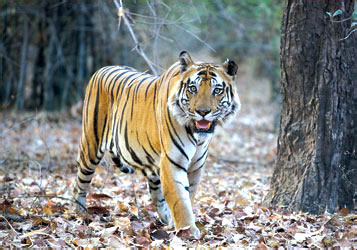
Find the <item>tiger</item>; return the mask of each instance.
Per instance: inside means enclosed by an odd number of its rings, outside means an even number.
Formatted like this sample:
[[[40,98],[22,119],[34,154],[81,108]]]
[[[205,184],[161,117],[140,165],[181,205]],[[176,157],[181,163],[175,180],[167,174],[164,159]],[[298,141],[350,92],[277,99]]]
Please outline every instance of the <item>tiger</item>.
[[[140,72],[128,66],[109,66],[101,68],[92,76],[87,87],[83,106],[82,125],[82,131],[77,159],[78,171],[73,190],[73,198],[84,208],[86,204],[86,194],[96,168],[106,151],[108,152],[115,166],[125,173],[139,172],[147,178],[148,186],[152,201],[161,221],[172,226],[177,230],[184,228],[190,228],[192,237],[200,238],[200,231],[196,225],[193,210],[194,197],[199,185],[208,152],[208,148],[215,128],[222,125],[239,111],[241,106],[235,81],[238,67],[234,61],[227,59],[224,63],[219,65],[210,63],[195,63],[188,52],[182,51],[179,55],[179,60],[160,76],[154,76],[144,72]]]

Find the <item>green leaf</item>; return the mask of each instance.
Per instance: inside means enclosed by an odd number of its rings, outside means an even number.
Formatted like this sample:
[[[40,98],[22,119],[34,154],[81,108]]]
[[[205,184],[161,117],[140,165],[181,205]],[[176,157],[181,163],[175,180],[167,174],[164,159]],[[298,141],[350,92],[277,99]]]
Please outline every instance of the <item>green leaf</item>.
[[[351,28],[355,26],[357,26],[357,22],[352,22],[351,27]]]
[[[336,11],[333,15],[333,17],[334,17],[343,13],[344,12],[340,9]]]
[[[331,12],[326,12],[326,14],[327,14],[331,17],[332,16]]]
[[[357,10],[353,12],[352,17],[353,20],[357,20]]]

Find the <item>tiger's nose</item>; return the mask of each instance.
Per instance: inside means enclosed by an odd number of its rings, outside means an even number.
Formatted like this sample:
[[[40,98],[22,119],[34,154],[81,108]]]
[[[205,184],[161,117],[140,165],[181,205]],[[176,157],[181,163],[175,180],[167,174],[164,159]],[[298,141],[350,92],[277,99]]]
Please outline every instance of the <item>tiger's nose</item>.
[[[197,113],[201,115],[203,117],[211,112],[211,109],[199,109],[195,110],[196,112]]]

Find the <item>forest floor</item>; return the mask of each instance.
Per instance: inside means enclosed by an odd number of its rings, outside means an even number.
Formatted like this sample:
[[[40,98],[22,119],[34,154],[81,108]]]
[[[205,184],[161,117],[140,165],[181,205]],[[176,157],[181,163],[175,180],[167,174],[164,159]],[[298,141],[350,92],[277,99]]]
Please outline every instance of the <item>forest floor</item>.
[[[113,166],[110,160],[105,159],[97,169],[87,201],[88,212],[78,214],[71,209],[70,188],[75,179],[76,169],[75,159],[81,131],[80,118],[73,112],[55,114],[43,113],[0,113],[0,247],[127,247],[132,246],[141,247],[180,246],[187,247],[198,246],[211,247],[226,246],[257,247],[262,248],[283,246],[288,247],[357,247],[357,216],[342,209],[338,214],[311,215],[304,213],[287,212],[277,207],[266,207],[262,203],[268,189],[276,153],[277,134],[275,128],[280,106],[270,102],[269,82],[253,78],[250,70],[239,71],[242,76],[238,82],[242,107],[240,114],[226,128],[217,128],[215,136],[211,144],[203,178],[194,207],[198,226],[203,234],[200,240],[188,239],[185,231],[176,232],[167,229],[160,223],[151,203],[145,178],[137,174],[127,175],[118,172]]]

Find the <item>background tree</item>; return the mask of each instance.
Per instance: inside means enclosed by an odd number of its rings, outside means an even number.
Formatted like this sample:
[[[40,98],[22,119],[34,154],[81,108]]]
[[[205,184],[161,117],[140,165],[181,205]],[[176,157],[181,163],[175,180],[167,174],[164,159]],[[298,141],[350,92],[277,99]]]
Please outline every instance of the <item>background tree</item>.
[[[32,0],[6,1],[0,0],[0,109],[5,110],[10,108],[23,109],[63,110],[83,99],[83,93],[90,76],[99,68],[108,65],[129,65],[143,71],[150,69],[136,50],[136,45],[123,21],[118,31],[117,9],[112,1],[46,1]],[[257,73],[270,78],[275,87],[278,77],[279,22],[281,14],[282,4],[272,0],[231,1],[229,0],[179,1],[153,0],[151,1],[123,1],[127,16],[141,47],[153,63],[156,71],[160,73],[176,60],[179,52],[183,50],[190,50],[200,58],[224,60],[229,57],[242,62],[249,58],[253,58],[250,63],[258,69]]]
[[[315,1],[305,0],[301,1],[289,0],[285,8],[281,29],[281,56],[282,107],[278,145],[278,156],[272,180],[270,191],[265,202],[297,210],[301,210],[314,213],[333,212],[342,207],[353,208],[353,195],[356,190],[357,170],[356,143],[357,129],[356,125],[357,109],[357,70],[356,63],[357,57],[356,34],[351,34],[347,40],[346,37],[351,31],[353,21],[351,17],[354,10],[354,4],[353,0],[345,1]],[[337,13],[330,18],[326,12]]]

